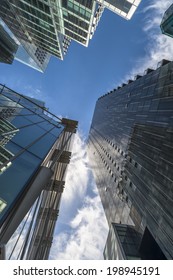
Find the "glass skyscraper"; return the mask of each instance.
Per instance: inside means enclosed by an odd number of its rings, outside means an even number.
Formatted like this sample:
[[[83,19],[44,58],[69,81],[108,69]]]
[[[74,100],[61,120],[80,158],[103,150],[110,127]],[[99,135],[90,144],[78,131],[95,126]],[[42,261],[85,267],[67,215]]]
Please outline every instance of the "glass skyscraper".
[[[134,81],[130,80],[126,83],[100,97],[97,101],[91,126],[88,143],[88,149],[90,161],[103,206],[110,229],[104,253],[105,259],[173,259],[173,178],[172,174],[173,158],[173,83],[173,62],[163,60],[158,66],[157,70],[147,69],[143,75],[137,75]]]
[[[113,1],[93,0],[89,1],[85,0],[51,0],[47,1],[43,0],[11,0],[9,1],[1,0],[0,16],[19,41],[23,47],[35,63],[29,64],[44,72],[49,60],[51,54],[63,60],[72,39],[73,40],[85,46],[87,46],[95,31],[105,7],[125,18],[130,19],[140,2],[140,0],[119,0]],[[28,58],[20,53],[18,53],[22,56],[17,58],[29,65]]]
[[[171,37],[173,37],[173,3],[166,11],[164,14],[161,24],[161,27],[162,33]]]
[[[26,245],[23,253],[21,251],[22,257],[33,259],[43,259],[48,258],[50,247],[52,243],[53,233],[58,214],[60,201],[65,182],[65,177],[67,165],[70,161],[72,139],[77,127],[77,122],[66,119],[60,119],[46,109],[44,102],[21,95],[0,84],[0,181],[0,245],[2,246],[7,243],[13,233],[30,209],[34,206],[33,215],[35,221],[32,225],[32,231],[34,237],[30,236],[25,241],[27,245],[30,240],[29,252],[25,252]]]
[[[1,24],[0,25],[0,62],[9,64],[13,64],[12,63],[14,59],[14,56],[18,48],[18,46],[15,42],[5,30]]]
[[[98,2],[115,13],[116,13],[122,17],[128,20],[132,17],[137,8],[141,1],[142,0],[97,0],[97,2]]]

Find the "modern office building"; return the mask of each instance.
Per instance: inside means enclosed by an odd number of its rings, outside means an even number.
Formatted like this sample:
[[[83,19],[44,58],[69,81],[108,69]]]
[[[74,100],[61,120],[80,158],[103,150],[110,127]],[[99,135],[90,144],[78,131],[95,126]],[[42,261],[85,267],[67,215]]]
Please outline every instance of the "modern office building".
[[[60,119],[46,109],[44,102],[18,94],[7,87],[0,85],[0,141],[1,145],[0,150],[0,168],[3,172],[0,173],[0,243],[1,251],[0,255],[4,255],[4,247],[21,222],[30,218],[30,224],[21,249],[20,258],[33,259],[47,259],[52,242],[55,225],[58,215],[60,202],[65,182],[66,169],[70,160],[73,136],[76,130],[77,122],[69,119]]]
[[[139,5],[141,1],[142,0],[97,0],[97,2],[101,4],[106,8],[110,9],[113,12],[128,20],[131,19],[131,18]]]
[[[15,155],[9,151],[5,148],[5,146],[14,136],[18,130],[18,129],[7,120],[1,117],[2,114],[0,112],[0,174],[6,170],[11,164],[10,159],[11,158]],[[5,164],[7,160],[8,162],[9,163]]]
[[[97,101],[90,130],[88,142],[88,149],[90,162],[106,216],[110,229],[104,253],[105,259],[173,259],[173,177],[172,173],[173,161],[173,66],[173,62],[163,60],[158,66],[157,70],[147,69],[143,75],[137,75],[134,81],[130,80],[126,83],[102,96]]]
[[[43,0],[9,0],[11,1],[0,0],[1,5],[0,16],[19,41],[26,51],[32,58],[40,71],[44,71],[47,65],[50,55],[53,55],[63,60],[72,39],[84,46],[88,46],[89,40],[92,38],[105,7],[125,18],[130,19],[139,4],[141,0],[129,0],[107,1],[99,0],[97,1],[93,0],[89,1],[85,0],[65,0],[61,1],[59,0],[55,1],[51,0],[47,1]],[[28,60],[27,63],[29,65]]]
[[[166,11],[164,14],[162,21],[160,26],[161,28],[162,33],[171,37],[173,37],[173,3]]]
[[[18,48],[18,46],[15,42],[5,30],[1,24],[0,26],[0,62],[9,64],[13,64],[12,63],[14,59],[14,56]]]

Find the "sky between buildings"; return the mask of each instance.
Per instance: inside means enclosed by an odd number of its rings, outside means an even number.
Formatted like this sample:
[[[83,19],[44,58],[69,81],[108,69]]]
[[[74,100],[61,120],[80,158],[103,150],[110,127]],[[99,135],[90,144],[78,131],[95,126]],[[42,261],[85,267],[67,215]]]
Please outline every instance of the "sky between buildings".
[[[89,166],[85,144],[88,134],[96,101],[101,96],[131,78],[138,74],[142,74],[147,67],[152,67],[156,68],[158,62],[163,58],[172,60],[173,54],[173,40],[165,35],[162,35],[159,27],[164,11],[172,4],[172,0],[142,0],[142,1],[132,19],[128,21],[105,9],[94,36],[90,42],[88,49],[74,42],[73,41],[63,62],[56,58],[52,57],[44,74],[30,68],[21,63],[16,61],[11,65],[0,64],[0,82],[20,93],[45,101],[47,106],[51,112],[60,116],[71,118],[79,121],[79,129],[74,142],[74,150],[72,159],[68,171],[65,189],[61,205],[60,216],[57,225],[53,247],[50,258],[53,259],[101,259],[106,239],[108,229],[101,205]]]

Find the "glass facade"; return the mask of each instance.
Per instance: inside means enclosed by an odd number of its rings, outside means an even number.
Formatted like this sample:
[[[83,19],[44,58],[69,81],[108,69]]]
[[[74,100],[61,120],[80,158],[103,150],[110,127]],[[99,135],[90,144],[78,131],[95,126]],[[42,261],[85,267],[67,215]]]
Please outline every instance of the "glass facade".
[[[118,0],[114,1],[94,0],[86,1],[88,0],[70,0],[56,1],[52,0],[48,1],[42,0],[12,0],[8,1],[2,0],[1,5],[0,16],[19,41],[27,53],[34,62],[28,63],[28,57],[21,52],[21,47],[17,56],[18,60],[22,61],[26,64],[36,69],[44,71],[49,61],[50,55],[54,55],[63,61],[64,57],[72,40],[73,40],[85,46],[88,46],[89,40],[92,38],[105,7],[125,18],[128,19],[132,16],[140,2],[140,0]]]
[[[161,24],[160,28],[161,26],[161,29],[162,33],[171,37],[173,37],[173,4],[172,4],[165,13],[162,20]]]
[[[50,57],[51,56],[47,53],[46,52],[46,56],[44,60],[40,61],[38,59],[35,55],[35,51],[36,52],[38,48],[36,46],[26,42],[24,43],[25,47],[25,48],[21,45],[19,45],[19,47],[17,51],[15,56],[15,60],[16,60],[38,71],[43,72],[46,68],[48,64]]]
[[[106,216],[110,227],[112,223],[121,224],[131,226],[144,237],[144,233],[147,228],[153,238],[156,242],[164,256],[168,259],[172,259],[173,255],[173,230],[172,201],[173,193],[172,166],[173,162],[172,155],[172,141],[173,91],[172,83],[173,75],[173,63],[163,60],[156,70],[147,69],[143,76],[137,75],[135,80],[122,85],[99,98],[97,102],[90,130],[88,145],[89,157]]]
[[[1,92],[0,97],[0,129],[1,133],[0,140],[1,147],[0,148],[0,167],[2,171],[0,177],[0,199],[6,202],[6,206],[0,214],[0,221],[2,222],[25,188],[30,180],[34,175],[51,148],[65,127],[59,123],[59,121],[45,114],[44,107],[44,102],[37,101],[33,99],[22,96],[12,91],[5,87],[1,86],[0,89]],[[9,165],[10,164],[10,168],[6,169]]]
[[[25,237],[18,253],[21,259],[48,259],[50,250],[52,243],[55,226],[58,216],[60,203],[65,183],[66,170],[70,161],[73,135],[76,131],[77,125],[77,121],[57,117],[46,109],[43,101],[28,97],[15,92],[5,86],[0,85],[0,187],[0,245],[1,251],[0,258],[5,258],[4,248],[19,225],[23,222],[22,228],[25,232]],[[13,248],[8,259],[10,259],[14,251]],[[30,217],[28,223],[25,222]]]
[[[1,24],[0,26],[0,58],[0,62],[9,64],[13,64],[12,63],[14,59],[14,56],[17,50],[18,46],[15,42],[9,35],[5,30]]]
[[[134,227],[126,225],[112,223],[111,226],[108,236],[108,237],[104,251],[104,259],[120,260],[125,259],[133,260],[134,259],[141,259],[140,253],[138,252],[138,248],[141,240],[141,236],[140,233],[135,230]]]
[[[109,9],[120,16],[128,20],[132,17],[137,8],[141,1],[142,0],[98,0],[96,1],[103,5],[107,8]]]
[[[94,0],[90,1],[86,1],[80,0],[77,1],[69,0],[67,1],[62,1],[63,22],[65,34],[76,41],[86,46],[88,45],[89,40],[90,36],[90,32],[93,22],[94,15],[96,6],[96,2]]]

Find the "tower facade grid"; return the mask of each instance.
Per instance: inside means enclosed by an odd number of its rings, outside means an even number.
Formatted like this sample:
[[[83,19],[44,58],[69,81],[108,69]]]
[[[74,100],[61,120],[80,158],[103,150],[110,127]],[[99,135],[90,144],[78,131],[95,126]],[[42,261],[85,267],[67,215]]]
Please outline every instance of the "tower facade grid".
[[[172,259],[173,254],[172,215],[173,182],[172,173],[172,118],[173,114],[172,107],[173,101],[172,94],[173,62],[163,61],[156,70],[151,69],[147,69],[144,76],[138,75],[134,81],[130,80],[125,84],[111,91],[98,99],[96,105],[89,136],[88,144],[89,156],[94,175],[108,223],[110,228],[110,232],[105,250],[105,258],[111,259],[122,258],[165,258]],[[136,234],[136,244],[133,240]],[[111,246],[113,241],[117,246]],[[146,251],[149,247],[153,249]],[[118,245],[120,249],[116,249]]]

